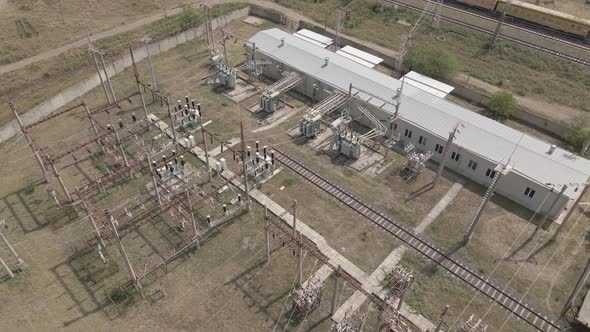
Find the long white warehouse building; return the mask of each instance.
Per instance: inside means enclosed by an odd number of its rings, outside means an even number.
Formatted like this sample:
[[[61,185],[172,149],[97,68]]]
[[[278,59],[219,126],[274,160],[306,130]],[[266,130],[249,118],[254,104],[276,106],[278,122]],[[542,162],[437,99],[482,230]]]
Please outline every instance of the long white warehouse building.
[[[556,218],[563,210],[568,202],[578,197],[590,174],[590,161],[573,153],[553,146],[549,143],[528,135],[466,109],[456,104],[405,83],[401,97],[398,117],[388,135],[400,135],[401,144],[412,142],[419,150],[434,151],[434,159],[439,162],[450,132],[459,122],[463,125],[450,148],[447,167],[485,186],[489,185],[493,177],[497,164],[512,165],[512,171],[501,178],[495,191],[529,209]],[[263,74],[275,79],[280,78],[283,71],[292,71],[300,74],[306,78],[294,89],[308,96],[313,96],[315,83],[320,86],[320,99],[326,97],[330,91],[348,92],[352,84],[352,94],[357,95],[353,102],[362,104],[380,120],[387,124],[395,113],[394,97],[403,82],[360,64],[329,50],[305,41],[277,28],[259,32],[249,40],[247,58],[252,61],[252,44],[256,47],[256,59],[265,64],[260,66]],[[563,195],[558,194],[563,185],[569,186]],[[351,111],[357,107],[350,107]]]

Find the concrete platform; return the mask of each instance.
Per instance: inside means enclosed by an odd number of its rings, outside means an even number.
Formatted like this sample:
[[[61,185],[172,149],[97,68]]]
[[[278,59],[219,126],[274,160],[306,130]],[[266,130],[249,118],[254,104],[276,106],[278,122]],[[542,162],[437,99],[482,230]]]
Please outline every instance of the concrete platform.
[[[239,103],[245,100],[258,93],[258,89],[253,85],[249,83],[238,77],[236,81],[236,86],[233,90],[229,90],[223,94],[234,102]]]
[[[267,21],[261,18],[252,16],[249,16],[242,20],[245,23],[258,27],[265,23]]]

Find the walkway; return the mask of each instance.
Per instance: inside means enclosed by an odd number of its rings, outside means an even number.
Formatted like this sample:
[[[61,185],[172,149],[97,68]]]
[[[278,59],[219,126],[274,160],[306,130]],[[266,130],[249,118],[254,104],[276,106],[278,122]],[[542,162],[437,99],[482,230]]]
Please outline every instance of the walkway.
[[[386,276],[387,272],[391,271],[400,261],[409,247],[402,245],[393,250],[392,252],[369,277],[367,281],[375,289],[375,293],[381,297],[384,297],[385,291],[381,285]],[[454,199],[459,192],[463,187],[463,182],[455,182],[447,192],[431,210],[428,214],[414,230],[418,234],[424,231],[440,214]],[[367,300],[366,296],[359,291],[356,291],[335,313],[332,319],[338,323],[342,320],[348,310],[355,311]],[[433,324],[421,315],[416,313],[403,302],[401,310],[402,315],[424,331],[434,328]]]
[[[361,283],[364,290],[370,293],[378,293],[381,289],[379,283],[372,279],[362,270],[337,251],[328,245],[324,237],[322,236],[299,219],[297,219],[297,230],[305,237],[312,242],[325,257],[327,257],[330,263],[335,266],[341,266],[344,271],[352,277]],[[293,215],[259,190],[253,189],[249,191],[250,197],[257,202],[268,209],[268,211],[283,220],[288,226],[293,227]],[[402,309],[402,315],[418,326],[428,328],[434,326],[423,317],[410,312],[405,306]],[[232,184],[239,188],[240,190],[244,190],[243,183],[241,178],[235,178],[235,173],[227,169],[220,174],[225,179],[231,179]],[[172,137],[172,133],[167,124],[159,119],[154,115],[150,114],[150,118],[156,126],[170,137]],[[324,265],[315,273],[321,278],[325,280],[330,276],[332,272],[328,266]],[[205,153],[200,147],[195,147],[190,151],[203,162],[206,162]],[[209,166],[213,169],[217,162],[215,158],[209,157]],[[399,259],[396,261],[388,257],[387,261],[395,262],[394,266]],[[181,140],[180,144],[184,146],[185,142]],[[453,200],[449,199],[445,206]],[[355,293],[363,294],[359,290]],[[437,206],[443,203],[438,202]],[[448,192],[445,197],[449,196]]]

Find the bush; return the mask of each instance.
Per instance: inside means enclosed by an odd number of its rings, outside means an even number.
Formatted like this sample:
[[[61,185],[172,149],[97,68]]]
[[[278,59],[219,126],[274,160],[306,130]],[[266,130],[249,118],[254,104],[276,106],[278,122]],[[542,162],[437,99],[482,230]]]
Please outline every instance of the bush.
[[[416,48],[409,51],[404,60],[404,65],[410,69],[435,79],[442,80],[448,80],[453,78],[459,70],[459,64],[457,60],[453,55],[442,49],[438,48]]]
[[[517,104],[512,94],[507,92],[500,92],[487,99],[483,100],[483,105],[490,111],[500,118],[507,118],[515,111]]]
[[[117,287],[111,290],[109,295],[113,302],[117,304],[119,304],[125,301],[133,296],[133,291],[129,289]]]
[[[572,146],[578,150],[582,148],[584,144],[590,137],[590,128],[586,127],[583,122],[579,121],[572,124],[572,129],[567,132],[564,136],[564,141]]]

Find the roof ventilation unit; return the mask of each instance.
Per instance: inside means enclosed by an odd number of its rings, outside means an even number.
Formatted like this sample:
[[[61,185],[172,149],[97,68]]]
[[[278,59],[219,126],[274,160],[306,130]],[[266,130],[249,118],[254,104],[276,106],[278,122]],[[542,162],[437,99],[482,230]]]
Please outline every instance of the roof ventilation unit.
[[[325,62],[324,66],[328,66],[329,62],[329,57],[325,57]]]
[[[281,38],[281,42],[279,47],[281,47],[285,45],[285,38],[283,38],[285,37]]]
[[[549,149],[548,154],[552,154],[555,150],[557,147],[556,145],[551,145]]]

